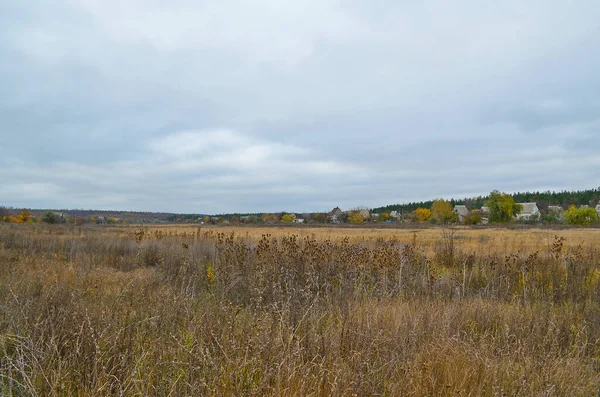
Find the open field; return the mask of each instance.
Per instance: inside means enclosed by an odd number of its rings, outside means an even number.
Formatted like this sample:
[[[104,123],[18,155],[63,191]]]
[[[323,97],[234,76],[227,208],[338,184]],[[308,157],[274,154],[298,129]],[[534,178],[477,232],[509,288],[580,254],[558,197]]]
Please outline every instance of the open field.
[[[376,228],[347,226],[343,227],[279,226],[262,227],[258,226],[201,226],[201,232],[213,231],[228,234],[234,233],[241,236],[245,236],[256,241],[266,234],[277,236],[294,234],[301,238],[309,237],[319,240],[329,239],[335,241],[347,237],[354,242],[392,241],[407,244],[413,243],[415,233],[420,245],[430,246],[439,242],[442,235],[439,227],[412,228],[374,227]],[[600,243],[600,228],[536,228],[526,227],[511,229],[500,227],[496,228],[490,227],[474,228],[458,226],[456,234],[462,248],[479,249],[483,245],[488,249],[518,249],[523,250],[538,249],[545,244],[552,243],[555,236],[565,237],[564,247],[589,246]],[[198,229],[197,225],[184,226],[178,225],[152,226],[148,230],[160,230],[166,233],[195,233]]]
[[[336,241],[346,237],[353,242],[396,242],[402,244],[414,244],[415,234],[420,246],[427,247],[439,244],[442,233],[439,227],[420,227],[410,228],[346,226],[275,226],[216,226],[180,225],[151,225],[144,227],[152,233],[157,231],[169,235],[197,233],[222,233],[228,235],[232,233],[239,237],[254,241],[260,240],[263,235],[281,236],[288,235],[295,235],[302,239],[306,237],[320,241],[327,240]],[[525,227],[510,229],[502,227],[485,227],[475,228],[458,226],[456,230],[456,246],[466,250],[477,250],[501,252],[505,250],[525,252],[539,250],[553,242],[556,236],[565,238],[564,246],[570,249],[578,246],[587,247],[600,243],[600,228],[545,228]],[[127,226],[104,226],[105,230],[125,237],[141,226],[129,225]],[[88,226],[86,230],[94,230],[94,226]],[[79,230],[77,227],[70,230]]]
[[[462,228],[452,231],[437,229],[242,227],[81,227],[37,225],[0,225],[0,395],[159,395],[390,396],[453,395],[596,396],[600,385],[600,229],[541,230],[475,229]]]

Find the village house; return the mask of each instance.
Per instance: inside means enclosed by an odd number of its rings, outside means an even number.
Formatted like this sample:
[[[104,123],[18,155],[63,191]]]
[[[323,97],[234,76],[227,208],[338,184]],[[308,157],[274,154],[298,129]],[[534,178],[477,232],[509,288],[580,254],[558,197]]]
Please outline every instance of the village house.
[[[335,207],[333,210],[328,213],[327,214],[327,219],[332,223],[336,223],[336,224],[341,222],[341,219],[340,219],[343,214],[343,212],[339,207]]]
[[[468,208],[464,205],[455,205],[453,212],[458,215],[459,222],[463,222],[465,218],[469,213],[469,212]]]
[[[534,202],[532,203],[518,203],[522,208],[521,212],[517,215],[517,219],[520,220],[529,220],[534,219],[537,217],[539,217],[540,213],[539,209],[536,203]]]

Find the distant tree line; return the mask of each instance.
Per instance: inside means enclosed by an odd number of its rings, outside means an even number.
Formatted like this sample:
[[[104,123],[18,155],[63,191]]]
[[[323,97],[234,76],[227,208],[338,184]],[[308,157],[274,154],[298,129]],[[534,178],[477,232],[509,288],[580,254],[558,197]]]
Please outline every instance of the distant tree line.
[[[512,222],[520,211],[518,203],[536,203],[540,213],[534,217],[520,217],[519,222],[562,223],[584,225],[598,222],[595,207],[600,202],[600,187],[596,189],[554,192],[531,192],[507,194],[494,191],[487,195],[471,198],[442,200],[442,199],[391,205],[371,209],[361,208],[345,211],[335,208],[336,214],[323,212],[301,213],[278,212],[274,213],[235,213],[214,215],[198,214],[178,214],[122,211],[118,212],[83,210],[31,210],[0,207],[0,221],[15,223],[45,222],[52,224],[82,224],[86,223],[105,224],[148,223],[242,224],[302,223],[306,224],[345,223],[356,224],[371,223],[410,222],[444,224],[454,223],[459,221],[464,224],[499,223]],[[459,216],[453,211],[456,205],[464,205],[468,212]],[[556,212],[554,206],[562,207],[561,212]],[[487,214],[481,211],[482,207],[487,207]]]
[[[553,192],[549,191],[539,192],[540,191],[509,194],[515,202],[536,202],[541,209],[547,208],[550,204],[560,206],[565,210],[573,205],[578,207],[586,205],[593,206],[597,205],[600,200],[600,186],[599,188],[579,191],[569,191]],[[381,213],[395,211],[399,211],[405,213],[409,213],[421,208],[431,208],[433,204],[433,200],[428,201],[412,202],[405,204],[396,204],[375,208],[372,211],[376,213]],[[459,205],[466,205],[469,210],[480,209],[486,202],[490,200],[490,195],[472,198],[454,199],[447,200],[452,206]]]
[[[522,223],[564,224],[568,225],[587,226],[598,223],[600,212],[594,205],[599,201],[595,198],[590,200],[590,204],[581,204],[579,207],[571,203],[566,211],[559,205],[551,205],[547,201],[545,206],[538,206],[539,201],[531,201],[522,203],[517,203],[511,194],[504,193],[494,190],[490,194],[481,208],[469,208],[464,204],[458,204],[453,207],[451,203],[442,199],[434,201],[431,208],[420,207],[409,213],[405,213],[402,217],[403,220],[421,223],[427,222],[435,224],[448,225],[458,223],[467,225],[488,224],[504,224],[517,222]],[[529,209],[526,213],[522,213],[525,206]]]

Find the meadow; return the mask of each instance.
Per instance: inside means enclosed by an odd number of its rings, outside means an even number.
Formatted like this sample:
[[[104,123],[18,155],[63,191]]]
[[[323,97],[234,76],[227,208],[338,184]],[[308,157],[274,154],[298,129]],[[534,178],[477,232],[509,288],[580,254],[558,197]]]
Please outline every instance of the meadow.
[[[444,396],[596,396],[600,387],[600,229],[581,229],[417,228],[413,229],[308,227],[87,226],[0,224],[0,394],[10,396]]]

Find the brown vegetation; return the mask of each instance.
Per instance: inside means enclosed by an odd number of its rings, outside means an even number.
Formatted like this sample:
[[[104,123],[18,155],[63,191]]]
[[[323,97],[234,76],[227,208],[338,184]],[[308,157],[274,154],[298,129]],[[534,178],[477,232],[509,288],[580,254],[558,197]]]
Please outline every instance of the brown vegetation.
[[[457,229],[450,258],[440,229],[404,231],[382,229],[184,228],[78,227],[12,224],[0,226],[0,395],[165,395],[398,396],[407,395],[596,395],[600,380],[600,294],[599,231],[485,230]]]

